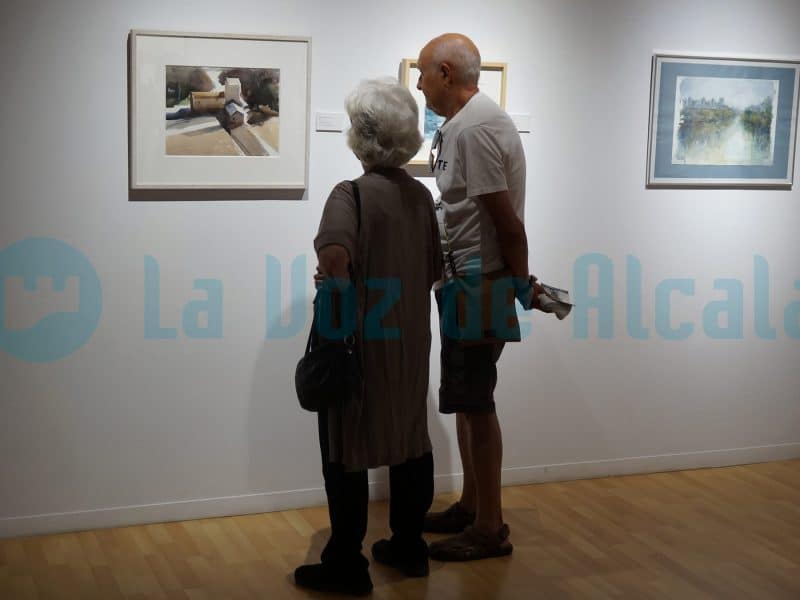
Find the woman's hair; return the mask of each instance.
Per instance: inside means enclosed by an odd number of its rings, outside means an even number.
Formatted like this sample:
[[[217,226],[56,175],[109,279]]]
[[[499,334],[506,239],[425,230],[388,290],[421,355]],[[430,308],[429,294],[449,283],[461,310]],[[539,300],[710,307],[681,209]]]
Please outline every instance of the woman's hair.
[[[405,165],[418,151],[422,143],[422,137],[419,131],[419,111],[415,100],[408,89],[398,84],[396,80],[389,78],[363,81],[348,97],[345,104],[351,123],[348,135],[348,145],[354,153],[367,168],[378,167],[399,167]]]

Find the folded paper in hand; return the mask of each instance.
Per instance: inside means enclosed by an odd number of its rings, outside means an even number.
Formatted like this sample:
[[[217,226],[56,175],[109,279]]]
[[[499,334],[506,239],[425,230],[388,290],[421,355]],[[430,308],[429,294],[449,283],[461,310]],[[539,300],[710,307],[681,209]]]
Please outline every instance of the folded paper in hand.
[[[537,283],[542,287],[545,293],[541,293],[537,296],[540,310],[547,313],[554,313],[559,320],[563,320],[571,311],[573,304],[570,300],[569,292],[565,290],[548,285],[538,281]]]

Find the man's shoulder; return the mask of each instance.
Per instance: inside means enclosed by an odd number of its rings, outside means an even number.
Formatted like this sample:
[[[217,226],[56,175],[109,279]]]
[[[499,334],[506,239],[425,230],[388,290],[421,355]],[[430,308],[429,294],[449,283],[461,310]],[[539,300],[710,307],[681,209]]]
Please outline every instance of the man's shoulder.
[[[468,116],[465,125],[488,124],[510,120],[509,116],[501,106],[487,95],[481,92],[473,98],[473,101],[468,104]]]
[[[513,133],[518,134],[512,123],[510,128],[506,120],[499,117],[486,119],[465,126],[458,131],[457,138],[459,146],[494,145],[498,144],[505,145],[508,139],[507,136]]]
[[[474,107],[463,121],[458,131],[458,136],[485,135],[495,136],[517,131],[512,120],[508,114],[488,97],[484,97],[484,101]]]

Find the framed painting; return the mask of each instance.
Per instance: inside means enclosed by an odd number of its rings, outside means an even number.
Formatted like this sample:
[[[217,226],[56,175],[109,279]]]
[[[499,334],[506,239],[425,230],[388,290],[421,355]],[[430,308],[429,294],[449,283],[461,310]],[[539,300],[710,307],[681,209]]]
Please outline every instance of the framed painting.
[[[417,60],[408,58],[401,61],[400,82],[408,88],[416,100],[419,108],[419,126],[424,139],[421,149],[409,164],[414,165],[428,165],[428,159],[434,134],[445,120],[427,107],[424,96],[416,87],[419,76]],[[480,90],[496,102],[501,108],[505,109],[506,95],[507,63],[487,62],[482,63],[479,84]]]
[[[797,127],[800,62],[741,58],[722,58],[657,54],[653,57],[647,175],[647,187],[763,187],[790,188],[793,180]]]
[[[139,31],[132,31],[130,37],[131,74],[130,79],[130,181],[132,190],[163,189],[306,189],[308,180],[310,39],[305,38]]]

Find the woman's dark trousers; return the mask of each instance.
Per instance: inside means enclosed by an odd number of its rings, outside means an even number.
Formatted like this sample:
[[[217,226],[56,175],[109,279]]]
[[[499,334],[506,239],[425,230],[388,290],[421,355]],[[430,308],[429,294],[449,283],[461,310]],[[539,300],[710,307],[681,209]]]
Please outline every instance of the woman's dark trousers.
[[[368,567],[368,562],[361,552],[367,528],[368,500],[369,501],[367,471],[346,471],[342,464],[328,462],[329,446],[327,411],[320,411],[319,416],[319,435],[323,469],[331,526],[331,536],[321,556],[322,562],[337,565],[344,569],[359,569]],[[390,527],[393,534],[392,541],[399,552],[427,556],[427,546],[422,537],[424,518],[433,501],[433,461],[431,452],[390,468]]]

